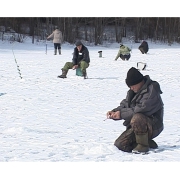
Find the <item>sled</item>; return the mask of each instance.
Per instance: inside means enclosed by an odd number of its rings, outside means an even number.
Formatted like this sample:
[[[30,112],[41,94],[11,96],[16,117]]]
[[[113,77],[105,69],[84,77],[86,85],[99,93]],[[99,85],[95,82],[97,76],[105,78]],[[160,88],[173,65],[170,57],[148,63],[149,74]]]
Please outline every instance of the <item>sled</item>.
[[[79,76],[83,76],[82,72],[80,68],[77,68],[76,71],[76,75]]]

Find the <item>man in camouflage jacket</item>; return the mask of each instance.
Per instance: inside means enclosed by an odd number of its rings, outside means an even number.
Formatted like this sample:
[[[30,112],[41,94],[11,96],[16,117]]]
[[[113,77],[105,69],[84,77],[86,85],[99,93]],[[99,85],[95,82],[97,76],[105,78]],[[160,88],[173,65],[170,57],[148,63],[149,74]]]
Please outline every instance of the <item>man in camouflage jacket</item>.
[[[129,60],[131,56],[130,51],[131,53],[131,49],[128,47],[122,44],[121,43],[120,48],[117,55],[115,59],[116,61],[119,57],[123,60]]]

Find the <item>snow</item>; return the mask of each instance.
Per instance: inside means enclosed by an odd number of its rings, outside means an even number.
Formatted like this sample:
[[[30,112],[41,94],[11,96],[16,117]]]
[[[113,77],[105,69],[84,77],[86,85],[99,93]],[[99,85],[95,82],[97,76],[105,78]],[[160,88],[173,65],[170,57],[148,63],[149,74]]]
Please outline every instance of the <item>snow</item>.
[[[169,162],[173,162],[173,165],[180,160],[180,125],[179,120],[180,112],[178,102],[179,96],[180,78],[179,70],[180,68],[180,48],[179,44],[174,44],[170,46],[160,43],[153,43],[148,41],[150,49],[147,55],[142,55],[138,49],[139,43],[133,44],[131,57],[129,61],[114,60],[119,49],[119,44],[111,44],[107,43],[103,46],[99,46],[87,45],[90,53],[91,62],[87,72],[89,78],[85,80],[81,77],[76,76],[73,70],[70,69],[65,80],[56,77],[61,74],[61,69],[67,61],[71,61],[74,46],[67,43],[62,44],[62,55],[54,55],[53,45],[52,41],[47,41],[47,55],[46,52],[46,42],[41,42],[33,44],[28,38],[24,43],[11,43],[7,41],[0,41],[0,81],[1,85],[0,94],[0,157],[1,167],[6,169],[3,172],[7,177],[12,175],[11,173],[7,176],[6,165],[2,162],[8,162],[10,169],[15,163],[26,172],[30,172],[20,162],[28,163],[29,167],[36,171],[39,166],[44,167],[37,172],[47,173],[46,179],[55,179],[53,173],[60,168],[63,169],[60,176],[65,175],[65,179],[74,178],[73,173],[77,175],[81,179],[79,168],[87,175],[81,177],[84,179],[89,178],[94,180],[93,171],[100,174],[94,178],[115,178],[121,176],[121,169],[125,175],[129,173],[128,168],[134,169],[134,163],[129,162],[136,162],[145,171],[147,162],[148,169],[153,167],[153,171],[159,173],[158,168]],[[164,130],[155,140],[158,144],[159,148],[159,152],[151,152],[147,155],[140,155],[123,152],[118,150],[113,144],[115,140],[126,128],[122,125],[123,121],[104,120],[106,117],[106,112],[118,106],[121,100],[125,98],[128,88],[125,83],[125,79],[128,69],[132,67],[137,67],[137,62],[142,62],[147,63],[146,69],[140,72],[144,75],[150,75],[151,79],[158,81],[163,92],[162,97],[165,106],[164,121]],[[163,173],[170,173],[168,163],[168,168],[163,166]],[[54,167],[52,173],[48,171],[50,164]],[[127,41],[124,44],[131,47],[131,43]],[[102,50],[102,58],[100,58],[98,52]],[[17,65],[19,67],[22,77],[20,78]],[[156,177],[162,178],[161,174],[156,174]],[[22,172],[19,169],[13,173]],[[52,162],[59,162],[57,166]],[[114,170],[108,175],[110,169]],[[146,162],[143,166],[140,162]],[[30,174],[31,179],[35,177]],[[67,168],[71,169],[70,173]],[[173,171],[177,166],[176,164]]]

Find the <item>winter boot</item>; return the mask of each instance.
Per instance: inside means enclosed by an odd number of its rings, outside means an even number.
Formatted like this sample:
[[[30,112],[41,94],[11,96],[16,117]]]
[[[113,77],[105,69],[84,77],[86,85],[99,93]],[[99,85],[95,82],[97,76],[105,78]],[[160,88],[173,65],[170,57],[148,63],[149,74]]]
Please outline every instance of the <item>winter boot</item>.
[[[86,71],[84,72],[82,72],[84,79],[87,79],[87,75]]]
[[[54,49],[54,55],[57,55],[57,49]]]
[[[59,55],[61,55],[61,49],[58,49]]]
[[[149,147],[153,149],[159,148],[158,147],[157,143],[153,140],[149,140],[148,143],[149,141]]]
[[[149,133],[146,133],[142,134],[135,134],[137,146],[131,151],[134,153],[138,153],[136,154],[141,153],[145,153],[149,151],[148,135],[148,134]]]
[[[67,71],[63,70],[62,71],[62,75],[59,75],[58,78],[67,78],[66,75],[67,75]]]

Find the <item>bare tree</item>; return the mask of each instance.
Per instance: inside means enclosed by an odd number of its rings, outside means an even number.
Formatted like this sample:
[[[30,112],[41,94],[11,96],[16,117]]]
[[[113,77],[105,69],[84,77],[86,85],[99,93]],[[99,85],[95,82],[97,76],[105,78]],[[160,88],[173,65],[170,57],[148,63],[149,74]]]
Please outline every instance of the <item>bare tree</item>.
[[[6,33],[7,29],[10,28],[14,29],[19,35],[21,39],[27,33],[23,27],[24,26],[28,26],[29,30],[29,35],[32,36],[32,43],[34,43],[35,39],[44,39],[46,35],[51,33],[56,25],[59,27],[63,34],[64,40],[70,43],[74,43],[76,39],[80,39],[91,42],[94,42],[95,45],[102,44],[104,40],[108,38],[107,34],[109,33],[111,37],[111,42],[115,41],[120,43],[124,37],[135,36],[135,42],[139,42],[140,39],[144,39],[148,38],[155,41],[159,40],[171,44],[174,42],[180,42],[180,18],[164,17],[153,17],[148,18],[144,17],[136,17],[132,18],[122,17],[95,17],[97,18],[91,17],[48,17],[44,18],[40,17],[20,18],[19,17],[7,18],[2,17],[0,20],[0,26],[6,27],[4,33]],[[113,27],[114,26],[113,30],[111,30],[111,33],[107,32],[109,24]]]

